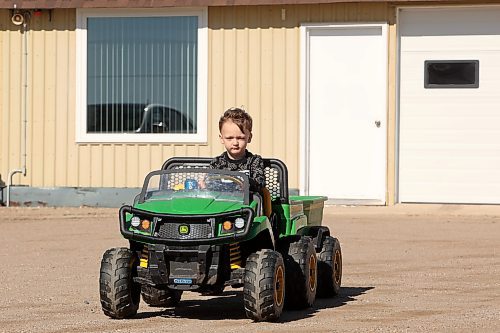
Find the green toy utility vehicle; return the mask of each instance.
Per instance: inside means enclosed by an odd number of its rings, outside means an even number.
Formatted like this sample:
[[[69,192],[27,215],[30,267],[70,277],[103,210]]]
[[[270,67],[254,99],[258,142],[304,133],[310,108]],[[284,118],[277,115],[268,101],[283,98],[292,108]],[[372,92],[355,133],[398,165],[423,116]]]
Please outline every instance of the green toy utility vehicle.
[[[330,297],[339,293],[342,271],[342,256],[339,241],[331,236],[328,228],[321,225],[325,197],[289,196],[286,165],[275,159],[265,159],[266,186],[271,196],[250,191],[248,177],[245,173],[207,168],[210,158],[172,158],[165,162],[161,170],[148,173],[141,193],[135,198],[133,206],[123,206],[120,210],[120,228],[122,235],[130,241],[130,248],[112,248],[103,254],[100,271],[100,297],[103,313],[112,318],[127,318],[137,314],[141,295],[144,301],[151,306],[169,307],[177,305],[184,291],[194,291],[212,295],[222,293],[225,287],[243,287],[244,307],[247,316],[256,321],[271,321],[279,318],[284,308],[298,309],[312,306],[316,297]]]

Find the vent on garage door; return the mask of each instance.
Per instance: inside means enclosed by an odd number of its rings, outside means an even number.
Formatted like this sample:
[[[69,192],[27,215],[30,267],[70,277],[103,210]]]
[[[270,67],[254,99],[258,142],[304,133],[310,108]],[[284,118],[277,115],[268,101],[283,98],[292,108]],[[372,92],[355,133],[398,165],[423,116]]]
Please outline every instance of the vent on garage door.
[[[479,88],[479,60],[426,60],[424,63],[424,88]]]

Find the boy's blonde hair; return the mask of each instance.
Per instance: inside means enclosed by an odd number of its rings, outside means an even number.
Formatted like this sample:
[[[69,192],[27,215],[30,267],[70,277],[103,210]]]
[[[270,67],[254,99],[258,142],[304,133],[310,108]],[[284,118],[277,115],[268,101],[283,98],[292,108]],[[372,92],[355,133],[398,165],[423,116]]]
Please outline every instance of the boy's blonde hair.
[[[224,114],[220,117],[219,124],[219,130],[221,131],[224,123],[229,120],[236,124],[244,134],[246,129],[250,134],[252,131],[252,119],[250,115],[244,110],[240,108],[232,107],[224,112]]]

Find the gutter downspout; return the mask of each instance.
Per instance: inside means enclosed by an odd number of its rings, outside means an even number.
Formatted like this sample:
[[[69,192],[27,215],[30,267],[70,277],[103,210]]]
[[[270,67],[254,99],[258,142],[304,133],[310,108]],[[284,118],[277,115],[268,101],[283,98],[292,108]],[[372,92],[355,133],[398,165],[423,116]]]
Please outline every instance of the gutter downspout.
[[[27,40],[28,28],[29,12],[23,13],[24,19],[22,33],[23,31],[23,41],[24,47],[23,60],[24,64],[23,91],[23,128],[21,149],[22,163],[22,167],[18,169],[11,170],[8,175],[7,191],[6,202],[6,206],[9,207],[10,205],[10,189],[12,185],[12,179],[14,175],[18,173],[22,173],[24,177],[27,175],[27,108],[27,100],[28,78],[28,44]]]

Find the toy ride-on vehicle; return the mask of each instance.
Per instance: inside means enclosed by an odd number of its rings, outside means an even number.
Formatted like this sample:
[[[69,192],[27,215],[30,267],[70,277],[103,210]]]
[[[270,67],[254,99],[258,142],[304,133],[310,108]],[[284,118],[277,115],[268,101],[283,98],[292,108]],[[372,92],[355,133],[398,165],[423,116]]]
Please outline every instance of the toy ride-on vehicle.
[[[265,159],[266,188],[260,193],[251,192],[247,175],[240,172],[207,168],[211,158],[172,158],[165,162],[162,168],[147,175],[141,193],[135,198],[133,206],[122,206],[119,213],[121,234],[131,243],[129,247],[113,248],[104,253],[101,263],[99,284],[101,304],[104,314],[112,318],[129,318],[137,313],[141,296],[149,306],[169,307],[176,306],[184,291],[193,291],[211,295],[221,294],[225,287],[243,288],[244,308],[247,316],[256,321],[271,321],[279,318],[284,308],[299,309],[312,306],[316,297],[330,297],[338,294],[341,285],[342,257],[339,241],[331,235],[328,227],[321,226],[325,196],[288,196],[287,168],[280,160]]]

